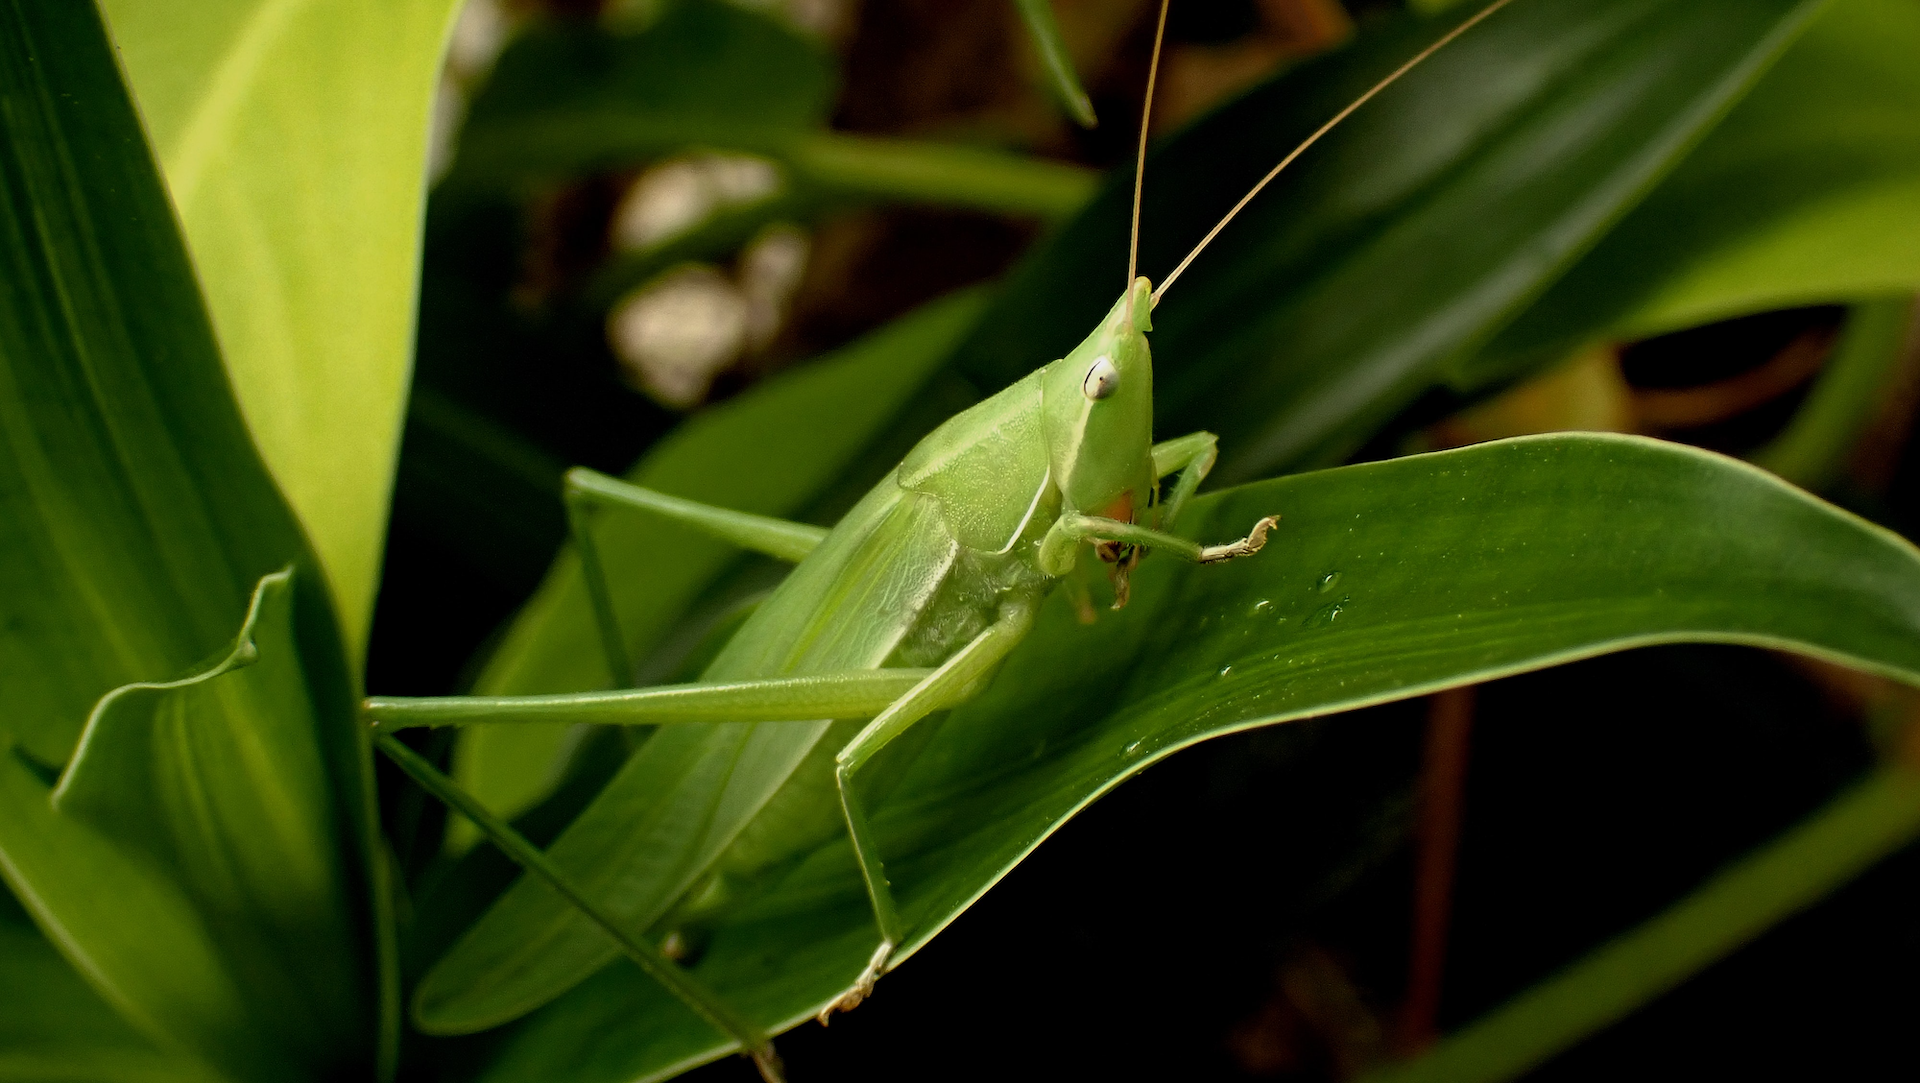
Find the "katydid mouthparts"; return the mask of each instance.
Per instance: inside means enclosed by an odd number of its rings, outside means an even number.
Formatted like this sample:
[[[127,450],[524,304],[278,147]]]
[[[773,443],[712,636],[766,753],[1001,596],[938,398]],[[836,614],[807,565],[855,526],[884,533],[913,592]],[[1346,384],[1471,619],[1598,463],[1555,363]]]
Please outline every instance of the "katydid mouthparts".
[[[468,817],[526,871],[421,980],[412,1002],[415,1022],[426,1033],[468,1033],[500,1025],[542,1007],[624,953],[776,1078],[778,1066],[768,1035],[655,945],[687,943],[835,838],[847,837],[875,920],[875,946],[863,970],[817,1007],[820,1020],[861,1003],[912,932],[897,906],[868,809],[888,796],[892,773],[861,770],[918,722],[977,694],[1032,626],[1038,606],[1091,556],[1110,570],[1116,608],[1126,605],[1129,573],[1149,553],[1205,564],[1255,555],[1280,518],[1263,516],[1242,537],[1205,545],[1174,534],[1182,510],[1216,460],[1216,438],[1205,431],[1153,443],[1152,310],[1184,268],[1281,169],[1372,96],[1511,0],[1494,0],[1378,83],[1281,160],[1155,289],[1130,266],[1126,290],[1077,348],[935,428],[831,530],[701,505],[582,469],[570,471],[563,494],[614,690],[549,696],[370,698],[364,708],[378,747],[421,784]],[[592,518],[613,509],[643,510],[797,565],[722,647],[697,683],[628,690],[632,669],[592,531]],[[543,854],[389,732],[414,726],[568,721],[657,727]],[[1167,5],[1161,4],[1151,72],[1156,72]],[[1140,167],[1136,167],[1133,232],[1137,251]]]

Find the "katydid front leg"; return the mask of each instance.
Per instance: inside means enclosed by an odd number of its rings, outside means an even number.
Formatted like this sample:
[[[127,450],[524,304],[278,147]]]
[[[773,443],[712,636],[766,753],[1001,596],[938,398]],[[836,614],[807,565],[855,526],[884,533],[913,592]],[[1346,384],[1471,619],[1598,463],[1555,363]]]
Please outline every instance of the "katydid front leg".
[[[875,718],[841,750],[836,759],[836,783],[853,847],[882,938],[864,971],[847,991],[817,1014],[823,1026],[833,1011],[849,1011],[870,995],[877,980],[887,969],[894,951],[904,942],[907,931],[896,906],[864,807],[854,784],[857,770],[919,720],[964,698],[978,681],[992,671],[1030,631],[1034,617],[1031,609],[1017,608],[1008,612]]]
[[[1052,575],[1063,575],[1074,566],[1079,546],[1088,542],[1111,541],[1149,547],[1195,563],[1210,564],[1251,555],[1260,551],[1280,516],[1267,516],[1256,522],[1247,536],[1227,543],[1208,546],[1158,530],[1103,517],[1063,512],[1042,541],[1039,557],[1040,568]]]

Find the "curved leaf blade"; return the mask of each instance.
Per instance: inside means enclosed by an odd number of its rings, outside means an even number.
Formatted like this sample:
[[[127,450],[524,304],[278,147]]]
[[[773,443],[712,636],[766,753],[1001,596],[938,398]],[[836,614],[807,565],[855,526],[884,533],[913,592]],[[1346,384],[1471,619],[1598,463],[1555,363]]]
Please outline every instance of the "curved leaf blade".
[[[1672,640],[1756,643],[1810,653],[1920,683],[1920,553],[1904,541],[1733,459],[1642,438],[1555,434],[1282,478],[1201,499],[1186,530],[1199,537],[1231,536],[1265,513],[1285,516],[1259,557],[1201,569],[1150,560],[1138,576],[1130,609],[1087,628],[1058,597],[988,690],[947,717],[874,814],[891,877],[919,946],[1080,808],[1159,758],[1218,734],[1390,700],[1629,647]],[[858,975],[875,936],[850,853],[843,841],[827,847],[716,934],[697,971],[758,1021],[781,1029],[804,1019]],[[486,1079],[499,1083],[564,1074],[584,1081],[654,1079],[724,1051],[635,971],[614,965],[511,1031]]]
[[[1275,181],[1183,276],[1154,314],[1159,430],[1211,429],[1222,436],[1221,480],[1232,481],[1343,458],[1382,423],[1445,377],[1448,362],[1481,346],[1604,235],[1748,88],[1819,6],[1799,1],[1568,0],[1514,5],[1490,18],[1371,101]],[[1288,149],[1459,18],[1386,21],[1341,52],[1292,70],[1169,139],[1149,160],[1140,269],[1159,277]],[[980,386],[998,388],[1071,347],[1112,303],[1125,267],[1130,177],[1116,176],[1086,212],[1019,270],[955,364]]]
[[[12,899],[0,899],[0,1002],[7,1009],[0,1013],[0,1078],[11,1080],[54,1080],[83,1078],[101,1083],[208,1083],[216,1078],[190,1059],[161,1051],[118,1017],[20,914],[16,918]]]
[[[374,962],[378,923],[370,886],[373,834],[367,747],[352,724],[353,688],[322,581],[293,518],[247,439],[161,182],[93,5],[0,3],[0,282],[0,618],[0,871],[54,943],[109,1002],[160,1044],[217,1065],[229,1078],[296,1078],[344,1064],[372,1066],[379,1001]],[[275,667],[240,677],[193,708],[193,753],[176,758],[174,780],[216,806],[259,801],[307,830],[245,834],[261,823],[200,824],[180,806],[144,809],[149,826],[210,840],[217,857],[299,870],[265,896],[229,891],[126,837],[53,810],[51,778],[73,754],[91,703],[113,687],[182,674],[234,635],[256,580],[291,561],[307,570],[285,632],[299,649]],[[269,765],[235,769],[256,737],[281,754]],[[99,778],[105,789],[136,781],[125,762]],[[291,923],[303,940],[278,944],[268,932]]]
[[[411,367],[427,140],[442,47],[459,4],[454,0],[365,0],[319,4],[285,0],[203,0],[187,6],[161,0],[102,0],[180,215],[236,394],[261,455],[299,516],[328,575],[353,660],[360,658],[372,609]]]
[[[299,1076],[307,1066],[352,1064],[338,1043],[365,1033],[360,952],[328,802],[325,773],[296,640],[291,570],[262,578],[240,631],[224,653],[182,679],[124,685],[100,698],[73,758],[50,793],[24,760],[5,764],[6,815],[31,829],[12,840],[4,855],[11,878],[28,886],[43,925],[124,1014],[146,1033],[193,1050],[237,1079]]]
[[[1495,374],[1528,357],[1555,357],[1593,336],[1642,337],[1768,308],[1855,299],[1920,289],[1920,67],[1911,62],[1920,47],[1920,10],[1898,0],[1836,0],[1701,145],[1561,281],[1470,363]]]

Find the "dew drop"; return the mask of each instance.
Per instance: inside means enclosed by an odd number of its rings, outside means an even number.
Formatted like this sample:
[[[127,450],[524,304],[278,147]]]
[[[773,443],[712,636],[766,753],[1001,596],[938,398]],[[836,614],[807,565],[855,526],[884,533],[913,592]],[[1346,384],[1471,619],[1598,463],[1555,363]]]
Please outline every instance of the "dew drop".
[[[1308,615],[1302,623],[1303,627],[1311,628],[1328,626],[1335,622],[1351,599],[1350,596],[1343,596],[1340,600],[1323,606]]]
[[[1217,676],[1220,678],[1226,678],[1230,676],[1233,670],[1233,665],[1226,665],[1219,670]]]
[[[1337,570],[1332,570],[1320,577],[1315,585],[1315,591],[1322,594],[1329,593],[1339,582],[1342,576],[1341,572]]]
[[[1135,753],[1143,743],[1143,739],[1137,739],[1125,746],[1124,754],[1131,755]]]
[[[1258,616],[1264,613],[1270,608],[1272,604],[1270,600],[1262,599],[1253,604],[1250,610],[1250,615]]]

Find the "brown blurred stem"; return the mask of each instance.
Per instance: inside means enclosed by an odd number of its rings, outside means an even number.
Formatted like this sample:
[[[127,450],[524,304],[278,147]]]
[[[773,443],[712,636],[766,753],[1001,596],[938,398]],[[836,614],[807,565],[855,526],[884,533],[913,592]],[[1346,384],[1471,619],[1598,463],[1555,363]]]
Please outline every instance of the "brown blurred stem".
[[[1398,1025],[1395,1044],[1400,1055],[1412,1055],[1430,1046],[1437,1037],[1437,1011],[1441,994],[1474,704],[1474,687],[1468,686],[1440,692],[1431,696],[1418,804],[1416,868],[1407,994]]]
[[[1727,420],[1801,386],[1822,368],[1835,338],[1832,328],[1820,327],[1803,332],[1761,366],[1719,382],[1684,389],[1635,391],[1632,399],[1636,418],[1644,430],[1665,430],[1693,428]]]

